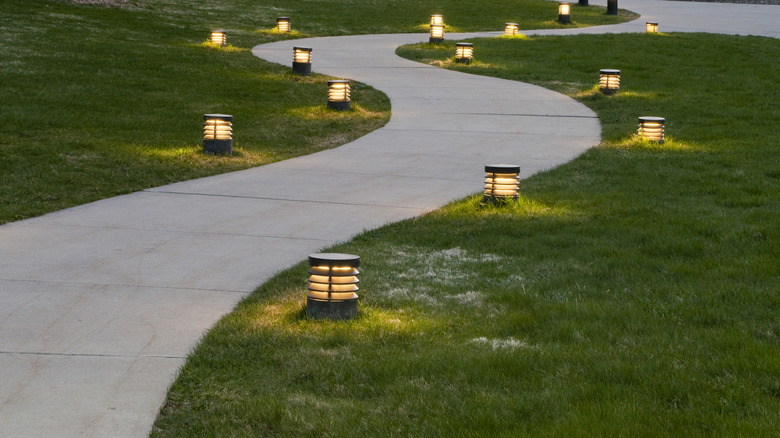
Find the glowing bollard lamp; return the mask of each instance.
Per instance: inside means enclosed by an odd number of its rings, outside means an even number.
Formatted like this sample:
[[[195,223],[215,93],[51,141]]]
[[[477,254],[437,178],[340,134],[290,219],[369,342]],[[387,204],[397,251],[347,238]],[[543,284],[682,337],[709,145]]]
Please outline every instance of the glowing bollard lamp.
[[[601,69],[600,71],[599,88],[602,93],[606,95],[610,95],[614,94],[618,92],[620,87],[620,70],[608,69]]]
[[[328,82],[328,107],[337,110],[346,110],[350,109],[350,84],[348,80],[332,80]]]
[[[461,63],[470,64],[473,58],[473,43],[456,43],[456,51],[455,60],[457,63]]]
[[[505,26],[505,30],[504,34],[507,36],[512,36],[517,35],[517,34],[519,30],[519,25],[516,23],[506,23]]]
[[[293,73],[305,76],[309,76],[311,72],[312,65],[311,64],[312,48],[298,47],[294,47],[293,50],[294,50],[292,68]]]
[[[558,13],[559,11],[558,21],[565,24],[570,23],[571,19],[570,12],[570,3],[559,3]]]
[[[482,204],[490,203],[491,204],[519,199],[519,182],[520,166],[516,165],[500,164],[496,165],[486,165],[485,169],[486,176]]]
[[[232,155],[232,124],[233,116],[222,114],[204,114],[204,129],[203,148],[205,153],[222,154]]]
[[[444,24],[440,25],[431,25],[430,30],[430,34],[429,43],[440,43],[444,41]]]
[[[211,43],[216,44],[214,45],[225,46],[226,44],[226,33],[224,30],[218,29],[219,30],[215,30],[210,33],[210,39]]]
[[[291,22],[289,17],[280,17],[276,18],[277,27],[277,31],[282,32],[291,32]]]
[[[444,23],[443,16],[441,15],[435,14],[437,15],[432,15],[431,18],[430,24],[431,26],[436,25],[444,25]]]
[[[658,31],[658,23],[656,22],[646,22],[646,32],[649,33],[657,33]]]
[[[344,320],[355,318],[358,308],[358,280],[360,257],[356,255],[333,253],[310,254],[309,259],[310,268],[308,281],[307,314],[310,318],[319,319]]]
[[[661,117],[643,116],[638,117],[638,133],[641,138],[648,140],[652,142],[656,142],[660,144],[664,144],[664,133],[665,119]]]

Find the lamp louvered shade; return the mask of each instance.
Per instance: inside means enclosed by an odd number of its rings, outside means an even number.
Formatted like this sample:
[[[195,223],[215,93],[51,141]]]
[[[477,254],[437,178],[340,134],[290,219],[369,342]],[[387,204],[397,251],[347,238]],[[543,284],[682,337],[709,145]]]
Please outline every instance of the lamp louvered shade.
[[[359,274],[360,257],[352,254],[326,253],[309,255],[309,261],[310,267],[308,280],[307,313],[310,317],[318,319],[350,319],[356,315],[357,309]]]
[[[494,165],[485,165],[485,183],[483,197],[483,203],[494,203],[507,200],[514,200],[519,198],[519,182],[520,166],[509,164],[498,164]]]
[[[641,138],[654,142],[661,143],[664,143],[665,119],[661,117],[646,116],[638,117],[638,133]]]
[[[233,118],[232,115],[218,114],[205,114],[204,119],[203,144],[204,152],[218,154],[232,154],[232,122]]]

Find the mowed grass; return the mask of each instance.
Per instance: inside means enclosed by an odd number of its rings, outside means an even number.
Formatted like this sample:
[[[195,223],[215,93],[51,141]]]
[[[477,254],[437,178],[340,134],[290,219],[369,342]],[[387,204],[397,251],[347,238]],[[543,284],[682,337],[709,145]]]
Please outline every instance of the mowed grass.
[[[302,0],[260,2],[253,0],[221,0],[217,2],[196,2],[189,0],[103,0],[110,7],[62,0],[3,0],[0,24],[5,36],[0,41],[0,102],[0,224],[100,199],[178,181],[256,166],[340,145],[382,126],[389,118],[389,102],[382,93],[360,84],[353,84],[353,111],[342,113],[324,110],[327,77],[301,78],[290,74],[290,66],[270,64],[253,57],[248,49],[257,44],[284,38],[371,32],[421,32],[432,11],[448,13],[452,23],[469,30],[501,28],[505,20],[522,18],[527,27],[549,27],[553,5],[543,0],[511,0],[482,7],[463,0],[445,2],[408,0],[389,2]],[[234,115],[235,154],[231,157],[205,156],[201,151],[202,116],[206,113],[224,113]],[[585,7],[577,25],[609,23],[626,18],[605,16],[603,8]],[[227,29],[229,46],[221,49],[204,44],[211,29]],[[275,32],[275,17],[292,15],[294,30],[291,34]]]
[[[620,35],[474,40],[477,62],[464,70],[538,83],[570,94],[597,111],[604,128],[604,142],[570,163],[522,181],[520,202],[501,206],[481,206],[479,194],[425,216],[368,232],[331,250],[361,255],[360,314],[351,322],[312,321],[305,317],[307,265],[301,264],[276,276],[245,300],[203,339],[175,381],[152,436],[774,436],[780,428],[780,184],[777,113],[779,41],[765,38],[675,34]],[[662,146],[635,138],[637,115],[666,116],[668,141]],[[603,96],[594,89],[600,67],[622,69],[622,89],[616,96]],[[438,51],[426,44],[401,50],[404,55],[446,64],[450,49]]]
[[[248,45],[222,48],[205,44],[210,28],[199,23],[170,21],[156,16],[153,10],[70,5],[59,1],[5,1],[1,22],[6,36],[0,44],[3,61],[0,124],[0,224],[99,199],[172,182],[264,164],[337,146],[382,126],[389,118],[389,102],[383,93],[355,83],[353,111],[340,113],[326,110],[326,76],[299,77],[290,73],[290,67],[267,63],[252,56]],[[202,154],[203,114],[222,113],[234,115],[234,155],[227,158]]]

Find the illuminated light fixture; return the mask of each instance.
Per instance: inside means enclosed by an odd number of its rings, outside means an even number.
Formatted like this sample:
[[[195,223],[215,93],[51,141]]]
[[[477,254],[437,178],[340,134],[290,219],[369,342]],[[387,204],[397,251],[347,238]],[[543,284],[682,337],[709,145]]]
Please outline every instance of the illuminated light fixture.
[[[357,314],[358,302],[358,280],[360,257],[356,255],[333,253],[310,254],[309,259],[310,268],[308,281],[307,314],[310,318],[319,319],[329,319],[338,320],[354,318]]]
[[[277,19],[276,17],[277,27],[277,31],[282,32],[291,32],[291,22],[289,17],[278,17]]]
[[[559,3],[558,13],[559,11],[558,20],[561,23],[570,23],[571,18],[570,13],[570,3]]]
[[[443,24],[439,25],[431,25],[430,30],[430,34],[429,43],[440,43],[444,41],[444,28],[445,28]]]
[[[473,58],[473,43],[456,43],[456,51],[455,60],[457,63],[461,63],[470,64]]]
[[[661,117],[643,116],[638,117],[638,135],[644,139],[661,144],[664,142],[664,131],[665,119]]]
[[[606,95],[611,95],[618,92],[620,85],[620,70],[608,69],[601,69],[600,71],[599,88],[602,93]]]
[[[347,80],[330,80],[328,83],[328,107],[337,110],[346,110],[350,109],[350,82]]]
[[[517,34],[519,30],[519,25],[516,23],[506,23],[505,26],[505,35],[508,36],[512,36],[517,35]]]
[[[607,15],[618,15],[618,0],[607,0]]]
[[[309,76],[311,73],[311,66],[312,48],[298,47],[294,47],[293,50],[294,50],[292,68],[293,73],[305,76]]]
[[[519,182],[520,166],[516,165],[500,164],[495,165],[486,165],[485,168],[486,177],[482,203],[495,203],[512,200],[517,200],[519,196]]]
[[[216,44],[214,45],[225,46],[226,44],[226,33],[224,30],[218,29],[219,30],[215,30],[210,33],[210,37],[211,43]]]
[[[430,24],[431,26],[436,25],[444,25],[443,15],[432,15],[431,18]]]
[[[204,114],[204,129],[203,148],[205,153],[222,154],[232,154],[232,124],[233,116],[222,114]]]
[[[646,32],[651,33],[657,33],[658,31],[658,23],[656,22],[646,22]]]

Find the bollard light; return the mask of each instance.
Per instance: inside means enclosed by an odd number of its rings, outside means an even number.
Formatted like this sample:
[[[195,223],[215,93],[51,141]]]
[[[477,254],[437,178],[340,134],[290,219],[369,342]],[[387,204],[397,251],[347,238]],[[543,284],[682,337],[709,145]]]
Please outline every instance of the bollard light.
[[[444,41],[444,24],[440,25],[431,25],[430,30],[430,34],[429,43],[440,43]]]
[[[310,318],[319,319],[331,319],[338,320],[354,318],[357,314],[358,300],[358,280],[360,257],[356,255],[333,253],[310,254],[309,259],[310,268],[308,281],[307,314]]]
[[[218,29],[219,30],[214,30],[210,33],[210,37],[211,43],[216,44],[214,45],[225,46],[226,44],[226,33],[224,30]]]
[[[578,4],[581,6],[587,6],[589,5],[589,1],[587,0],[579,0]]]
[[[311,66],[312,48],[298,47],[294,47],[293,50],[294,51],[293,55],[292,72],[299,75],[308,76],[311,74]]]
[[[643,116],[638,117],[638,132],[639,136],[652,142],[656,142],[660,144],[664,144],[664,131],[665,119],[661,117]]]
[[[519,30],[519,25],[516,23],[506,23],[505,26],[505,35],[508,36],[512,36],[517,35],[517,34]]]
[[[658,23],[656,22],[646,22],[646,32],[651,33],[657,33],[658,31]]]
[[[618,0],[607,0],[607,15],[618,15]]]
[[[205,153],[222,154],[232,155],[232,124],[233,116],[222,114],[204,114],[204,127],[203,148]]]
[[[461,63],[470,64],[473,58],[473,43],[456,43],[456,51],[455,60],[457,63]]]
[[[570,14],[570,4],[568,3],[559,3],[559,12],[558,21],[565,24],[570,23],[571,19]]]
[[[430,24],[431,26],[436,25],[444,25],[443,15],[436,15],[431,15],[431,19]]]
[[[328,83],[328,107],[337,110],[345,110],[350,109],[350,82],[347,80],[330,80]]]
[[[602,93],[606,95],[611,95],[618,92],[620,87],[620,70],[608,69],[601,69],[600,71],[599,88]]]
[[[486,176],[482,203],[496,203],[511,200],[517,200],[519,196],[519,182],[520,166],[507,164],[498,164],[494,165],[486,165],[485,170]]]
[[[279,17],[276,19],[277,25],[277,31],[282,32],[291,32],[291,21],[289,17]]]

